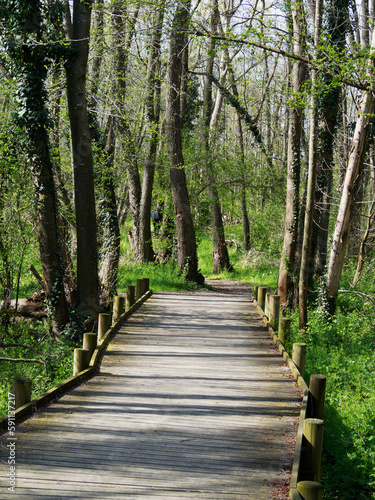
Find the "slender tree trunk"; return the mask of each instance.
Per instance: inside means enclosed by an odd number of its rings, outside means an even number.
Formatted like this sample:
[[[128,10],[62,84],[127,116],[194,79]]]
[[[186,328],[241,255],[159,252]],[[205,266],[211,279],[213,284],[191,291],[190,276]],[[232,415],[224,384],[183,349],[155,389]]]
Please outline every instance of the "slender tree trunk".
[[[319,122],[318,139],[319,143],[317,148],[318,154],[317,162],[318,168],[317,178],[318,186],[315,205],[313,236],[313,252],[315,263],[315,270],[311,270],[318,276],[322,276],[326,268],[329,224],[331,201],[331,194],[333,179],[333,151],[338,121],[340,98],[342,91],[341,87],[336,87],[324,92],[323,96],[319,98]],[[326,10],[329,36],[329,40],[333,47],[339,50],[344,50],[346,41],[348,13],[348,0],[329,0]],[[327,75],[324,79],[328,87],[331,83],[332,77]]]
[[[97,171],[95,181],[99,194],[98,209],[98,218],[101,234],[99,281],[100,285],[100,302],[107,305],[116,293],[120,250],[120,233],[117,212],[117,202],[115,191],[113,166],[115,153],[115,124],[114,111],[109,117],[103,131],[100,128],[97,109],[98,109],[99,85],[102,62],[102,57],[104,42],[103,38],[104,18],[104,5],[96,0],[94,43],[96,51],[93,59],[91,70],[90,107],[89,117],[92,136],[98,155],[101,159],[101,166]]]
[[[220,201],[212,161],[210,138],[210,127],[212,112],[212,82],[208,75],[212,74],[215,55],[215,40],[210,37],[207,53],[206,74],[203,101],[204,110],[203,125],[203,135],[205,154],[205,168],[208,179],[208,186],[210,197],[212,239],[213,247],[213,274],[219,274],[223,269],[231,270],[228,252],[226,245],[224,227],[222,217]],[[212,0],[211,9],[211,30],[213,35],[216,31],[216,28],[219,21],[219,15],[217,0]]]
[[[317,161],[316,148],[317,140],[316,136],[317,128],[317,73],[315,69],[312,69],[312,88],[311,103],[310,126],[309,153],[309,165],[306,206],[304,228],[304,232],[299,283],[299,328],[304,331],[307,326],[307,319],[308,280],[310,268],[312,265],[312,259],[310,259],[312,244],[314,206],[317,170],[316,159]],[[319,57],[318,47],[321,30],[322,6],[321,0],[316,0],[314,46],[315,44],[315,60]]]
[[[298,236],[300,172],[301,164],[301,141],[303,110],[296,101],[295,105],[291,105],[289,113],[288,148],[288,155],[286,214],[284,238],[281,262],[280,263],[278,283],[278,292],[282,309],[292,304],[293,295],[292,276],[295,266],[296,247]],[[303,55],[305,51],[305,21],[301,3],[296,0],[291,0],[291,10],[293,26],[294,53]],[[294,61],[291,86],[291,95],[298,95],[305,81],[306,75],[306,64],[301,61]]]
[[[150,38],[150,47],[147,77],[147,93],[146,100],[147,114],[150,126],[150,141],[148,153],[144,168],[141,199],[140,206],[140,220],[139,245],[140,259],[145,262],[153,261],[155,256],[153,251],[150,220],[151,215],[152,194],[159,133],[160,107],[160,94],[161,88],[160,69],[161,38],[165,8],[165,0],[157,2],[155,7],[154,14],[153,32]]]
[[[119,223],[117,213],[117,202],[113,177],[113,168],[115,149],[115,132],[114,119],[110,117],[110,123],[108,129],[108,133],[103,153],[104,159],[103,173],[101,172],[98,180],[101,193],[99,204],[99,218],[103,235],[103,241],[101,249],[101,261],[99,274],[100,284],[100,298],[102,303],[108,304],[115,294],[117,289],[118,270],[120,254],[120,234]]]
[[[362,272],[365,260],[366,248],[369,244],[369,240],[371,232],[375,222],[375,202],[374,198],[375,192],[375,147],[373,143],[370,148],[371,161],[370,166],[371,164],[370,184],[369,189],[369,198],[372,200],[368,209],[367,218],[366,228],[363,236],[361,240],[358,256],[356,271],[351,286],[352,289],[357,285],[362,275]]]
[[[75,208],[77,235],[77,290],[78,298],[77,311],[96,321],[99,308],[98,258],[97,245],[97,232],[94,186],[93,163],[91,136],[88,118],[86,96],[86,78],[89,43],[92,1],[73,0],[73,11],[71,44],[75,51],[75,55],[68,60],[66,64],[68,105],[71,134],[71,145],[73,161]]]
[[[173,21],[173,27],[170,38],[169,55],[167,71],[166,122],[166,133],[169,159],[171,166],[169,173],[175,214],[177,237],[178,264],[181,271],[185,272],[187,279],[194,281],[198,280],[198,262],[194,227],[187,187],[184,166],[184,160],[182,150],[182,127],[181,104],[181,83],[183,68],[183,54],[187,47],[187,36],[185,32],[188,27],[190,15],[190,0],[183,0],[177,5]]]
[[[374,103],[373,88],[369,91],[363,91],[357,115],[356,125],[350,150],[348,164],[334,233],[328,269],[327,284],[327,291],[329,304],[328,306],[330,314],[334,314],[336,306],[336,300],[344,262],[345,255],[349,237],[355,199],[358,188],[363,163],[366,150],[366,145],[369,132],[371,128],[371,117],[374,110]],[[375,33],[375,29],[372,34],[371,51],[368,66],[370,80],[374,75]]]
[[[116,69],[116,95],[115,104],[117,117],[116,126],[119,140],[121,140],[124,148],[126,161],[127,178],[129,193],[129,204],[132,221],[132,230],[134,258],[137,261],[141,260],[139,247],[140,235],[140,210],[142,189],[138,166],[136,148],[127,116],[125,105],[129,56],[131,44],[135,33],[135,27],[137,20],[140,6],[140,2],[136,3],[135,8],[128,25],[124,22],[128,14],[123,0],[116,0],[113,6],[114,38],[116,49],[115,63]]]
[[[243,133],[241,115],[238,109],[236,111],[237,116],[236,123],[236,134],[240,155],[240,176],[242,180],[240,187],[240,201],[243,229],[243,246],[244,252],[250,251],[250,226],[246,198],[245,171],[245,159]],[[234,97],[239,103],[239,94],[235,79],[234,71],[230,57],[228,47],[224,44],[223,51],[223,62],[221,65],[223,69],[221,81],[221,85],[224,85],[226,73],[228,72],[232,91]],[[217,97],[211,119],[211,130],[215,128],[218,121],[219,115],[224,97],[222,92],[218,92]],[[219,23],[220,35],[224,36],[224,31],[221,23]],[[230,20],[230,16],[228,16],[228,25]]]
[[[356,271],[351,286],[352,289],[357,285],[360,279],[365,259],[365,252],[369,237],[371,228],[373,227],[375,218],[375,201],[373,201],[370,206],[367,221],[367,226],[364,234],[361,241],[358,256]]]

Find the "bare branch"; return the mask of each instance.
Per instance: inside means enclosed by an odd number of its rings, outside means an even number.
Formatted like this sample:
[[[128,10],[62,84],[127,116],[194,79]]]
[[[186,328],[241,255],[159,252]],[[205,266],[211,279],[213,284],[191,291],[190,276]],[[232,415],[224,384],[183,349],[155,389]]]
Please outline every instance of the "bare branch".
[[[44,366],[48,363],[45,362],[37,359],[19,358],[8,358],[0,357],[0,361],[18,362],[35,363],[40,364]]]

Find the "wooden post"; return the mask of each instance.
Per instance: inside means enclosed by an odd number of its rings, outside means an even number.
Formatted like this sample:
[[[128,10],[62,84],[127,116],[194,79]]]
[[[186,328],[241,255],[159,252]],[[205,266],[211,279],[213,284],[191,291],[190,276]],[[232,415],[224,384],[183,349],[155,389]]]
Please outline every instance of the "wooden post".
[[[30,379],[24,378],[14,378],[12,386],[12,393],[15,397],[15,410],[30,402],[31,400],[31,393],[32,383]]]
[[[126,288],[126,310],[128,310],[135,302],[135,286],[133,285],[127,285]]]
[[[74,355],[73,376],[74,376],[89,367],[89,363],[90,359],[88,350],[79,348],[75,348],[74,351]]]
[[[294,363],[297,367],[303,377],[304,375],[306,359],[306,344],[304,343],[293,343],[292,352],[292,359]]]
[[[149,285],[150,279],[148,278],[143,278],[144,282],[144,293],[146,293],[149,289]]]
[[[280,306],[280,296],[276,295],[270,295],[269,298],[269,322],[271,325],[274,331],[277,331],[279,326]]]
[[[322,375],[316,374],[318,375],[310,375],[310,384],[309,388],[310,394],[310,404],[309,406],[310,410],[308,416],[312,418],[323,419],[324,417],[325,396],[326,388],[326,377]]]
[[[254,285],[253,288],[253,298],[258,301],[258,286]]]
[[[297,491],[301,496],[303,500],[322,500],[323,496],[323,486],[319,482],[309,481],[301,481],[297,483]]]
[[[279,322],[279,330],[278,337],[284,346],[290,335],[291,327],[291,319],[289,318],[280,317]]]
[[[111,315],[107,313],[101,313],[99,314],[98,325],[98,341],[102,340],[102,339],[109,328],[110,328],[111,324]]]
[[[118,320],[118,319],[124,311],[125,303],[125,297],[121,296],[115,296],[113,302],[113,307],[112,324],[115,324]]]
[[[271,294],[268,292],[266,292],[265,301],[265,306],[264,310],[265,314],[269,320],[269,312],[270,298]]]
[[[257,301],[259,305],[262,309],[264,312],[265,308],[265,301],[267,290],[267,288],[265,287],[258,287],[258,299]]]
[[[145,292],[145,283],[143,278],[139,279],[137,279],[136,284],[136,301],[137,301],[142,297]]]
[[[89,351],[89,358],[91,361],[91,357],[97,345],[97,333],[93,333],[89,332],[91,333],[84,333],[83,340],[83,349]]]
[[[324,424],[324,420],[313,418],[304,419],[303,432],[305,449],[303,450],[301,477],[313,481],[319,482],[321,477],[321,462],[323,442]]]

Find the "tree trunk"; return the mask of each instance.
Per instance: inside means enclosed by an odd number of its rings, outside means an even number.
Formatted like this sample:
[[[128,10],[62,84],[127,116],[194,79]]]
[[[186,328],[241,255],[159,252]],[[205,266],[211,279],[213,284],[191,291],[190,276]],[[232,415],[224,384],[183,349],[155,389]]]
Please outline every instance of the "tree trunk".
[[[110,119],[110,124],[108,128],[108,134],[104,152],[105,162],[100,177],[101,198],[99,202],[99,215],[101,226],[103,233],[103,241],[101,251],[101,262],[99,274],[100,284],[100,298],[102,303],[108,304],[115,294],[117,289],[118,270],[120,254],[120,234],[119,223],[117,213],[117,202],[113,177],[113,168],[115,149],[115,129],[113,119]]]
[[[297,103],[291,106],[289,113],[288,152],[287,188],[286,211],[284,239],[283,245],[282,256],[280,263],[278,283],[278,295],[280,295],[280,301],[281,307],[285,309],[289,305],[291,305],[294,293],[292,283],[293,283],[292,276],[295,266],[295,255],[298,235],[300,171],[301,165],[301,141],[303,110]],[[305,51],[305,21],[301,3],[298,1],[292,0],[291,3],[293,26],[294,53],[303,55]],[[298,95],[305,81],[306,75],[306,65],[304,62],[295,60],[293,67],[291,87],[291,95]]]
[[[100,166],[97,170],[95,181],[99,194],[98,209],[98,219],[101,233],[99,281],[100,285],[100,303],[107,305],[116,293],[120,250],[120,233],[117,212],[117,201],[115,193],[113,165],[115,153],[115,114],[114,109],[101,131],[98,118],[100,114],[98,107],[99,88],[104,42],[103,38],[104,18],[103,4],[96,0],[96,20],[94,45],[96,50],[93,60],[91,71],[90,106],[89,119],[93,142],[95,143],[97,154],[100,158]]]
[[[311,80],[312,84],[310,126],[309,153],[309,165],[306,206],[304,228],[303,244],[301,258],[301,263],[299,283],[299,328],[304,331],[307,326],[307,312],[308,284],[309,272],[312,265],[312,259],[310,259],[312,244],[314,206],[316,182],[317,168],[316,159],[317,161],[316,147],[317,141],[316,137],[317,125],[317,73],[315,69],[312,69],[312,75]],[[319,58],[319,51],[318,47],[321,31],[322,7],[321,0],[316,0],[314,39],[315,60]]]
[[[13,61],[13,76],[17,84],[17,101],[23,108],[18,117],[19,124],[23,127],[27,135],[27,160],[30,166],[33,179],[37,232],[43,275],[44,286],[52,319],[53,330],[57,336],[68,320],[68,309],[64,289],[64,271],[59,240],[58,215],[56,193],[49,147],[48,126],[48,115],[46,109],[46,103],[45,82],[47,78],[47,69],[50,62],[45,46],[45,34],[42,29],[42,14],[40,2],[30,4],[23,3],[7,14],[11,19],[19,45],[18,49],[10,51],[8,55]]]
[[[357,115],[356,125],[350,150],[348,164],[333,238],[327,277],[328,313],[334,314],[336,306],[336,300],[340,282],[352,219],[355,197],[357,192],[366,149],[367,138],[372,125],[371,118],[374,108],[373,88],[369,91],[363,91]],[[375,46],[375,29],[372,36],[371,51],[368,66],[370,79],[374,78],[373,77]]]
[[[129,27],[125,23],[125,19],[127,15],[126,9],[122,0],[116,0],[113,7],[114,39],[116,49],[115,62],[116,95],[115,102],[117,119],[116,120],[116,126],[118,133],[118,138],[122,141],[125,153],[127,174],[127,178],[129,193],[129,205],[133,226],[132,230],[134,258],[137,261],[141,260],[139,247],[140,233],[140,214],[141,194],[142,192],[135,145],[129,123],[127,117],[127,113],[125,107],[127,74],[130,48],[135,31],[135,27],[139,11],[139,2],[136,3],[134,12],[129,22]],[[127,34],[124,41],[124,34]]]
[[[144,168],[140,209],[139,251],[141,261],[146,262],[153,261],[155,257],[152,244],[151,227],[150,223],[153,185],[159,133],[160,107],[160,94],[161,88],[160,69],[161,38],[165,8],[165,0],[157,2],[154,13],[154,27],[150,40],[150,48],[147,77],[147,94],[146,98],[147,114],[150,125],[150,141],[148,153]]]
[[[204,114],[203,123],[203,135],[205,154],[205,169],[208,180],[208,186],[210,198],[212,239],[213,247],[213,274],[217,274],[224,270],[231,270],[228,252],[226,245],[224,227],[222,217],[220,202],[212,160],[210,140],[210,127],[213,103],[212,100],[212,81],[209,76],[212,74],[215,55],[215,40],[210,37],[207,53],[206,74],[203,99]],[[212,34],[216,34],[216,28],[219,21],[219,15],[217,0],[212,0],[211,11],[211,30]]]
[[[173,21],[173,27],[170,38],[169,57],[167,69],[166,124],[166,133],[169,159],[171,166],[169,173],[175,215],[177,236],[178,265],[181,271],[185,273],[187,279],[194,281],[199,280],[195,232],[188,193],[184,168],[184,160],[182,150],[182,127],[181,104],[181,83],[183,68],[183,53],[187,45],[187,38],[184,31],[188,28],[189,20],[190,0],[183,0],[177,5]]]
[[[325,271],[327,260],[327,250],[330,212],[331,204],[330,200],[333,180],[333,150],[338,120],[340,97],[342,88],[337,86],[325,92],[319,99],[319,121],[318,138],[319,144],[317,148],[318,154],[317,163],[318,169],[317,176],[318,188],[316,192],[313,235],[313,252],[316,269],[311,271],[318,276],[322,276]],[[346,42],[348,11],[348,0],[330,0],[326,8],[329,37],[329,42],[335,49],[344,50]],[[328,88],[332,82],[332,76],[328,75],[324,79]]]
[[[77,235],[77,292],[78,296],[77,311],[96,321],[99,308],[99,296],[96,213],[95,204],[92,148],[85,93],[86,89],[86,76],[89,45],[91,14],[91,1],[82,2],[78,0],[74,0],[71,39],[72,46],[75,50],[75,55],[68,60],[66,64],[68,105],[71,134],[71,145],[73,161],[74,181],[75,208]]]

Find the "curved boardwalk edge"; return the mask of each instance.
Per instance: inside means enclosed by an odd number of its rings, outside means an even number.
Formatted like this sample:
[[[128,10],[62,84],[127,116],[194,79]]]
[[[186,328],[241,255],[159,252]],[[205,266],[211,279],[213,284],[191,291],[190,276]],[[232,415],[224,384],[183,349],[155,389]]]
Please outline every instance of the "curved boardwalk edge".
[[[122,323],[129,317],[152,295],[152,291],[149,290],[125,312],[119,317],[115,324],[109,328],[93,353],[91,358],[89,367],[76,375],[71,377],[63,382],[52,388],[33,400],[19,408],[15,412],[15,421],[17,422],[34,412],[41,407],[60,397],[69,390],[83,383],[91,377],[95,375],[100,365],[103,356],[107,347],[118,331]],[[6,432],[8,428],[8,416],[4,416],[0,421],[0,431]]]

